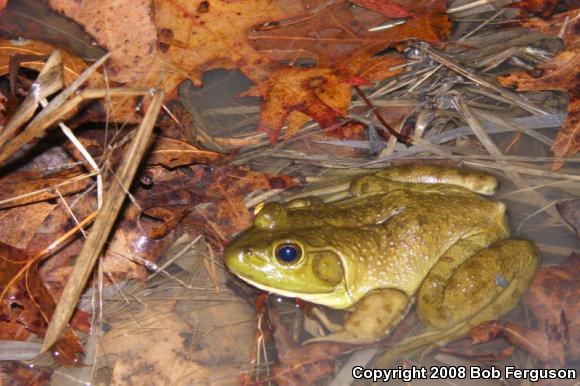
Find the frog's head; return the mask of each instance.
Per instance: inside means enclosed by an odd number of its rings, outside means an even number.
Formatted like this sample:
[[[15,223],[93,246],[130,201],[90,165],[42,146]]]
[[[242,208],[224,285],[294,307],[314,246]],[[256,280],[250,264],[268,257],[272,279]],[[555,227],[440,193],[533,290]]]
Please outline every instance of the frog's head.
[[[275,216],[279,225],[266,227],[266,220],[258,216],[253,227],[240,234],[225,250],[225,265],[237,276],[258,288],[285,296],[296,297],[317,303],[340,307],[340,304],[330,304],[323,298],[343,293],[345,286],[343,263],[341,258],[325,241],[325,228],[294,227],[287,221],[279,218],[283,213],[283,209],[274,206],[264,213]],[[335,299],[330,302],[339,302],[336,296],[329,297]]]

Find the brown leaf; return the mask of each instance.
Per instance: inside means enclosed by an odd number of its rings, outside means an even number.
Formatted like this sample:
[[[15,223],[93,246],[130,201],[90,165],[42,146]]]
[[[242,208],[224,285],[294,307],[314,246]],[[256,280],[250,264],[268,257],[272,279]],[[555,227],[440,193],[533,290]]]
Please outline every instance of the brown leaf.
[[[361,7],[370,9],[380,13],[390,18],[406,18],[411,16],[410,12],[396,3],[389,0],[349,0],[354,4]]]
[[[556,207],[561,216],[571,225],[573,226],[576,231],[577,236],[580,240],[580,198],[576,198],[558,203]]]
[[[81,4],[74,0],[49,0],[48,3],[50,7],[83,25],[84,29],[96,39],[98,43],[112,52],[111,62],[107,69],[112,80],[123,83],[141,79],[149,70],[153,64],[157,41],[157,33],[153,19],[153,12],[150,1],[138,0],[126,0],[121,2],[114,0],[85,0]]]
[[[508,322],[504,324],[494,321],[485,323],[473,329],[470,334],[475,345],[495,338],[501,334],[512,344],[529,352],[545,364],[549,366],[563,367],[568,362],[577,361],[580,357],[580,259],[580,255],[573,254],[566,261],[557,265],[540,267],[530,287],[523,300],[523,304],[531,311],[536,322],[536,327],[527,327]]]
[[[347,1],[325,7],[312,7],[311,14],[284,24],[276,28],[255,32],[250,36],[256,48],[266,53],[277,53],[276,58],[281,59],[283,54],[287,59],[306,58],[316,61],[320,67],[332,67],[351,60],[362,49],[381,46],[376,52],[412,38],[429,42],[437,42],[447,37],[451,28],[451,24],[446,15],[446,2],[439,0],[422,0],[418,1],[398,0],[390,2],[415,15],[403,24],[377,32],[368,32],[369,28],[382,24],[386,20],[383,15],[360,8],[353,9]]]
[[[14,173],[4,177],[0,186],[0,201],[6,201],[5,203],[0,202],[0,209],[15,206],[34,203],[50,199],[59,197],[59,193],[64,197],[78,192],[85,189],[91,183],[90,178],[78,179],[81,170],[69,169],[64,171],[46,175],[44,173],[35,171]],[[13,199],[20,195],[22,198]]]
[[[554,9],[558,2],[557,0],[524,0],[514,4],[514,6],[518,7],[522,10],[522,14],[529,13],[538,15],[545,18],[552,16]]]
[[[0,364],[0,379],[2,379],[4,385],[19,386],[19,385],[34,386],[41,386],[50,385],[54,369],[48,367],[38,366],[30,366],[30,365],[14,361],[2,361]]]
[[[178,68],[192,80],[197,86],[201,85],[201,76],[203,72],[219,68],[231,69],[238,68],[250,79],[254,81],[266,78],[268,66],[272,63],[267,57],[258,53],[247,40],[248,33],[257,25],[298,15],[306,10],[300,2],[285,0],[272,1],[268,0],[236,1],[164,0],[156,2],[155,17],[160,36],[158,53],[159,63],[165,63],[166,69]],[[152,77],[157,75],[151,72]]]
[[[258,130],[267,133],[271,142],[276,142],[280,130],[291,112],[298,111],[316,120],[324,128],[335,128],[340,125],[339,118],[345,116],[351,101],[351,93],[350,86],[354,84],[363,84],[368,83],[361,78],[345,73],[341,73],[335,70],[326,68],[284,68],[271,74],[267,82],[258,84],[263,100],[258,126]],[[291,131],[295,131],[302,125],[293,121]]]
[[[334,373],[335,369],[335,361],[338,356],[352,350],[352,346],[339,343],[331,342],[316,343],[305,345],[300,345],[293,341],[277,312],[275,306],[269,307],[271,321],[275,327],[274,338],[278,355],[278,360],[273,367],[272,374],[272,378],[279,386],[308,385],[315,384],[317,380]]]
[[[218,153],[197,148],[185,142],[169,138],[157,137],[155,141],[154,145],[147,160],[147,165],[154,165],[159,164],[169,168],[172,168],[194,164],[214,163],[225,159],[226,157]]]
[[[158,194],[153,194],[142,204],[146,214],[167,221],[180,217],[185,211],[190,213],[180,222],[184,226],[191,226],[202,231],[208,235],[213,242],[220,246],[233,235],[248,227],[252,222],[252,215],[246,207],[244,201],[247,195],[255,191],[271,189],[286,189],[296,185],[295,181],[284,175],[274,176],[251,171],[245,168],[238,168],[230,166],[225,166],[206,167],[201,165],[191,166],[193,174],[187,181],[179,182],[181,178],[179,174],[172,174],[173,177],[158,183]]]
[[[39,59],[42,57],[51,54],[55,48],[51,45],[38,41],[28,41],[22,45],[15,45],[9,40],[0,40],[0,75],[5,75],[9,73],[9,64],[10,58],[17,55],[32,56],[38,56],[39,58],[31,60],[26,60],[19,63],[21,67],[39,71],[44,67],[46,61]],[[86,63],[77,56],[69,53],[61,49],[61,54],[63,59],[64,71],[64,79],[67,86],[78,77],[80,73],[88,67]],[[93,74],[88,83],[94,86],[102,83],[99,75]]]
[[[580,43],[578,29],[580,25],[580,9],[556,15],[549,20],[537,19],[526,20],[521,22],[522,26],[557,36],[567,22],[563,35],[566,45],[565,49],[549,61],[528,72],[518,72],[499,77],[498,81],[505,86],[514,86],[521,91],[532,91],[559,90],[568,93],[569,97],[568,115],[551,148],[557,158],[574,156],[580,149],[580,71]],[[557,169],[562,166],[563,161],[556,161],[552,168]]]
[[[41,336],[46,332],[46,328],[55,308],[55,302],[41,280],[38,270],[38,257],[32,256],[21,250],[0,242],[0,318],[9,321],[14,320],[26,327],[30,331]],[[53,355],[59,363],[71,365],[78,364],[84,351],[77,337],[69,326],[63,334],[62,338],[55,344]]]

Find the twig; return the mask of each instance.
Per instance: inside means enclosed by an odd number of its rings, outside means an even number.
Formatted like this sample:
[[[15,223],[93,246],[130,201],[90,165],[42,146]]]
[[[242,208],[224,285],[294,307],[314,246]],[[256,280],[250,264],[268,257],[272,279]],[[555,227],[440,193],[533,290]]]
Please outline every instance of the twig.
[[[119,213],[125,198],[125,187],[130,185],[139,166],[140,162],[148,147],[154,124],[161,108],[163,98],[165,94],[163,90],[156,90],[150,106],[124,159],[119,170],[119,183],[113,182],[107,193],[107,198],[98,214],[92,229],[80,252],[48,328],[44,339],[42,351],[48,350],[58,339],[76,308],[76,304],[93,268],[98,257],[101,253]]]
[[[387,129],[391,135],[395,137],[401,142],[408,146],[412,146],[412,139],[401,134],[396,131],[387,123],[379,112],[358,86],[355,85],[354,88],[357,93],[369,108],[385,129]]]

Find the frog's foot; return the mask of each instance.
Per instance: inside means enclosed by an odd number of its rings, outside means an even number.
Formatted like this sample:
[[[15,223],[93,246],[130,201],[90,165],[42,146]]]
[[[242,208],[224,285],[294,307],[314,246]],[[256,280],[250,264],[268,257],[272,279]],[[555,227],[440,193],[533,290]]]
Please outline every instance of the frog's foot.
[[[489,320],[495,320],[516,306],[531,282],[537,266],[538,259],[536,247],[527,240],[508,239],[497,242],[475,254],[453,268],[446,259],[440,259],[424,281],[417,295],[417,308],[422,319],[435,329],[448,329],[466,320],[475,319],[480,323]],[[512,294],[508,297],[504,296],[505,292]]]
[[[446,259],[441,259],[433,268],[419,290],[417,298],[417,309],[423,320],[433,328],[429,332],[407,339],[386,353],[374,364],[380,367],[388,366],[392,361],[404,355],[428,348],[433,348],[461,337],[474,327],[484,322],[498,319],[517,305],[530,283],[536,270],[538,258],[535,246],[527,240],[506,239],[498,242],[476,254],[461,263],[461,251],[469,251],[469,242],[465,239],[461,246],[450,252]]]
[[[310,339],[304,343],[327,341],[354,344],[363,344],[372,343],[380,339],[390,332],[391,328],[399,323],[405,316],[411,303],[407,295],[400,291],[395,289],[378,289],[369,293],[357,303],[355,310],[351,313],[341,328],[328,335]]]
[[[342,330],[342,326],[338,324],[331,321],[326,314],[321,308],[317,307],[313,307],[311,311],[316,317],[321,324],[328,330],[333,333],[335,333],[341,330]]]

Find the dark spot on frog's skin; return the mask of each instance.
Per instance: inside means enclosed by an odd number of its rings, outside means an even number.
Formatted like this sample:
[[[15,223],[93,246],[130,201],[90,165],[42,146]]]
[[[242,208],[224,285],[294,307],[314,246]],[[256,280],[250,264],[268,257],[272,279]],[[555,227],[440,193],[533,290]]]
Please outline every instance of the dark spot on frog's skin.
[[[389,304],[384,304],[382,308],[383,308],[383,310],[387,313],[391,313],[392,311],[392,306]]]
[[[426,216],[419,215],[418,217],[417,215],[417,219],[416,219],[419,226],[423,226],[427,224],[428,221]]]
[[[209,1],[202,1],[199,5],[197,9],[197,13],[207,13],[209,12],[209,8],[210,6]]]
[[[376,317],[375,319],[375,323],[378,325],[380,325],[382,323],[382,319],[380,317]]]

